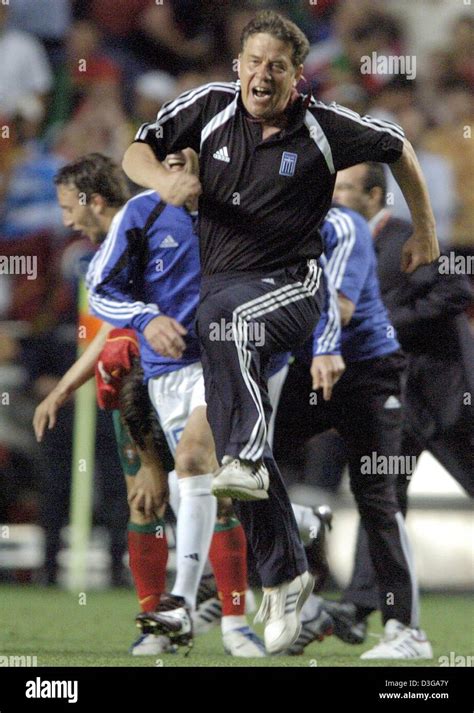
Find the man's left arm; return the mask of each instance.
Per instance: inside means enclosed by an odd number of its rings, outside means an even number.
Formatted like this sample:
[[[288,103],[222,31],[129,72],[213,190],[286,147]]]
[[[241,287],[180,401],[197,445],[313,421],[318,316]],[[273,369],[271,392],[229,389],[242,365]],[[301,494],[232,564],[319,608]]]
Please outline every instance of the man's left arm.
[[[401,157],[389,166],[403,194],[411,213],[413,228],[413,233],[403,246],[401,267],[404,272],[411,273],[423,264],[430,263],[437,259],[440,253],[437,238],[435,221],[425,180],[419,163],[414,150],[409,141],[405,139]]]
[[[316,106],[311,110],[322,131],[322,136],[316,132],[316,140],[319,140],[331,173],[365,162],[377,162],[390,164],[393,168],[393,174],[399,185],[411,212],[414,232],[404,247],[401,267],[404,272],[413,272],[419,265],[432,263],[439,255],[434,218],[424,178],[418,161],[412,146],[406,139],[402,128],[393,122],[361,115],[334,103],[328,106],[316,101]]]
[[[438,265],[425,266],[412,278],[410,278],[394,292],[389,306],[392,322],[403,339],[404,330],[441,319],[449,317],[453,318],[464,311],[472,304],[473,294],[469,281],[465,275],[439,274]],[[421,282],[420,289],[416,290],[417,284],[410,285],[415,276]]]

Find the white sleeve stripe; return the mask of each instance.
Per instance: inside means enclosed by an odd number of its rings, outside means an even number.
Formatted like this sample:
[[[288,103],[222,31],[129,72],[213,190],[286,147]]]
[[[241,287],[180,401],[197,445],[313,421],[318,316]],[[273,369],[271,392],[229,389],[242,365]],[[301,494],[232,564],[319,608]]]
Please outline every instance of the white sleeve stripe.
[[[105,318],[108,317],[124,320],[126,318],[129,322],[135,315],[150,313],[150,314],[159,315],[159,310],[157,306],[153,304],[146,304],[142,302],[127,303],[119,302],[114,303],[109,300],[103,299],[95,295],[91,295],[89,299],[89,304],[91,309]]]
[[[157,129],[169,120],[175,117],[179,112],[195,103],[199,99],[211,90],[207,90],[207,91],[175,107],[172,112],[168,112],[165,116],[161,115],[161,111],[158,115],[156,123],[150,126],[151,129]]]
[[[403,131],[403,127],[393,121],[389,121],[388,119],[381,119],[377,116],[371,116],[370,114],[366,114],[361,118],[367,119],[371,122],[380,126],[387,126],[391,129],[395,129],[395,131],[398,131],[400,135],[405,136],[405,132]]]
[[[329,291],[330,296],[329,301],[329,306],[332,322],[332,328],[328,333],[326,341],[326,349],[333,351],[340,340],[341,332],[341,325],[340,312],[337,292],[332,282],[328,276],[327,279],[327,288]]]
[[[110,296],[106,297],[95,292],[91,296],[91,300],[98,301],[106,307],[110,308],[111,310],[124,311],[128,311],[137,307],[141,307],[145,304],[142,300],[128,301],[121,301],[118,299],[110,298]],[[153,303],[149,303],[150,307],[158,309],[157,305]]]
[[[103,279],[103,271],[115,246],[116,239],[125,210],[125,205],[115,217],[110,230],[102,246],[102,249],[98,252],[93,261],[94,267],[93,272],[91,275],[90,286],[94,289]]]
[[[340,288],[351,252],[355,242],[355,238],[351,238],[350,230],[348,235],[347,225],[342,219],[335,218],[331,221],[334,226],[338,240],[338,244],[333,252],[328,268],[329,273],[337,290]]]
[[[217,85],[213,83],[204,86],[192,91],[169,103],[162,108],[158,113],[157,118],[155,123],[148,126],[148,130],[155,130],[167,121],[172,118],[182,110],[190,106],[198,100],[216,88],[231,94],[235,94],[237,89],[234,85],[233,89],[231,84],[225,85]]]
[[[323,332],[317,340],[316,354],[326,353],[333,351],[336,347],[340,330],[340,316],[336,291],[327,271],[327,261],[324,255],[321,255],[320,261],[326,276],[326,286],[329,293],[328,321]]]
[[[335,227],[338,243],[335,248],[328,263],[328,272],[333,282],[336,289],[339,289],[346,270],[347,263],[355,243],[356,238],[354,223],[349,217],[336,209],[331,209],[325,219]]]
[[[235,93],[237,89],[236,83],[212,82],[188,91],[182,94],[178,97],[165,104],[158,113],[157,118],[157,122],[166,116],[170,112],[190,99],[196,100],[202,96],[204,96],[214,89],[223,91],[229,93]]]
[[[332,153],[328,140],[321,126],[315,117],[312,115],[310,111],[306,111],[305,119],[304,122],[307,127],[311,137],[323,155],[331,175],[335,173],[335,170]]]
[[[334,104],[328,105],[318,101],[316,103],[316,107],[344,116],[363,126],[367,126],[377,131],[388,133],[398,139],[403,140],[404,136],[404,132],[398,125],[391,122],[387,122],[366,117],[362,117],[354,112]]]
[[[151,126],[149,122],[141,125],[135,135],[135,140],[141,140],[145,139],[148,132],[148,127]]]
[[[214,116],[212,120],[208,122],[201,133],[201,147],[211,133],[228,121],[236,112],[237,108],[237,101],[238,97],[236,96],[233,102],[230,104],[223,110]]]
[[[370,121],[370,123],[384,128],[384,127],[395,130],[399,134],[402,139],[405,135],[403,128],[393,122],[366,115],[364,118]]]

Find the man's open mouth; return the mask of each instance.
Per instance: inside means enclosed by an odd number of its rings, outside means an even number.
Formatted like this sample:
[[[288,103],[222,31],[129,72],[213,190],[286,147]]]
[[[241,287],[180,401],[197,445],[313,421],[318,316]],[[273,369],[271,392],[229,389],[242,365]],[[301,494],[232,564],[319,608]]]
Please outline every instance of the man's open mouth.
[[[271,89],[266,87],[255,87],[253,88],[252,89],[252,93],[254,97],[259,98],[270,97],[273,93]]]

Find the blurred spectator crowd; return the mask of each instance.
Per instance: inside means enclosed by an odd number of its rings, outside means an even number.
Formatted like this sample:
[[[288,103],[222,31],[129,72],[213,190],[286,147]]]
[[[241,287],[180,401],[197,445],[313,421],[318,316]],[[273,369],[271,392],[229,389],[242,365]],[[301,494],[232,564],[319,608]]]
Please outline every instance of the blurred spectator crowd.
[[[35,404],[46,394],[75,358],[76,291],[80,258],[91,249],[87,241],[64,230],[52,180],[59,166],[88,152],[99,151],[119,161],[139,125],[154,118],[162,104],[182,92],[207,82],[235,80],[241,30],[258,9],[269,7],[287,14],[307,33],[312,47],[303,74],[315,97],[326,102],[334,101],[358,112],[399,122],[416,149],[428,183],[442,244],[471,254],[474,246],[474,139],[471,135],[474,104],[474,15],[459,2],[459,14],[445,29],[444,44],[434,46],[414,79],[400,74],[361,73],[361,57],[410,55],[406,20],[393,12],[392,3],[362,0],[238,0],[12,0],[0,4],[0,256],[32,255],[37,258],[37,277],[0,273],[0,522],[42,521],[47,515],[42,477],[50,484],[55,465],[54,448],[60,448],[66,471],[70,460],[71,418],[63,418],[61,435],[49,449],[37,448],[30,425]],[[408,210],[394,181],[389,179],[388,205],[397,216],[409,217]],[[110,467],[102,466],[104,483],[118,476],[119,467],[111,454]],[[437,22],[435,15],[426,17],[426,23]]]

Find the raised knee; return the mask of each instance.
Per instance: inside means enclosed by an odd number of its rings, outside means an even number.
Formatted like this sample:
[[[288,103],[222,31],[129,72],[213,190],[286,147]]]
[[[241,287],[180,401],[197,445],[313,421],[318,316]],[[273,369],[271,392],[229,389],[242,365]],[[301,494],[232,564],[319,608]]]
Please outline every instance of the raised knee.
[[[204,474],[209,473],[212,468],[211,461],[212,457],[207,448],[198,443],[189,442],[181,447],[178,443],[175,458],[175,470],[179,476],[187,476]]]

